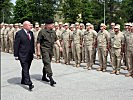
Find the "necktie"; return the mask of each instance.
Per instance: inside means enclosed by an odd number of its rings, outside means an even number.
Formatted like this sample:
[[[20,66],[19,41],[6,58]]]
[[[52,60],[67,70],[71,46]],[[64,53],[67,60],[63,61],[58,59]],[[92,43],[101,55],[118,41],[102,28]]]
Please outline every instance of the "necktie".
[[[28,38],[30,41],[31,39],[30,32],[27,32]]]

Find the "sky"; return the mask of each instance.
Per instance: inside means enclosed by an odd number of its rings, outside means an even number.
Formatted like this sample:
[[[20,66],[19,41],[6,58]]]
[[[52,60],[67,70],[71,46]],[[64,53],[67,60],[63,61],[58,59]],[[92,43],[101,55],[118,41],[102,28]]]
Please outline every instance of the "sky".
[[[16,0],[11,0],[12,3],[15,4]]]

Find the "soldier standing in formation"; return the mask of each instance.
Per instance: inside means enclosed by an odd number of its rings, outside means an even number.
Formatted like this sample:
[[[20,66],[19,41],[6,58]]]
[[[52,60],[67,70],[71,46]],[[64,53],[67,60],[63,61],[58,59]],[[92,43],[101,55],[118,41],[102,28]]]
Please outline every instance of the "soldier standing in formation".
[[[71,54],[71,58],[74,62],[74,48],[73,50],[74,45],[72,39],[73,34],[75,25],[73,24],[71,24],[70,29],[70,50]]]
[[[80,61],[85,62],[85,52],[86,54],[85,49],[85,45],[83,44],[81,48],[81,54],[82,60]],[[83,37],[85,30],[86,32],[85,27],[83,23],[80,23],[80,30],[82,31],[82,35]],[[82,42],[85,40],[82,38],[83,39]]]
[[[130,25],[131,28],[132,29],[125,34],[125,38],[127,40],[125,40],[126,42],[125,46],[127,58],[127,65],[129,73],[124,76],[130,77],[128,76],[133,76],[133,24]]]
[[[81,51],[81,47],[82,41],[81,43],[82,39],[82,32],[79,28],[79,23],[75,23],[75,30],[74,30],[72,38],[73,38],[72,41],[73,39],[73,44],[74,48],[73,46],[74,50],[74,57],[75,63],[75,67],[80,67],[81,59],[81,55],[80,57]]]
[[[90,30],[90,25],[92,24],[88,23],[86,25],[86,31],[84,33],[83,40],[84,38],[84,43],[83,44],[85,45],[86,55],[87,65],[86,67],[89,71],[92,67],[93,63],[93,56],[94,50],[93,52],[96,42],[96,38],[97,34],[91,29]]]
[[[58,63],[60,62],[60,47],[59,46],[55,41],[54,46],[54,52],[55,62]],[[61,41],[61,30],[60,32],[58,23],[54,23],[56,24],[53,26],[55,26],[55,30],[57,37],[58,41]]]
[[[4,23],[1,23],[1,51],[4,52],[5,51],[5,47],[4,36],[4,29],[5,31]]]
[[[70,46],[70,37],[71,31],[69,29],[69,25],[70,24],[66,23],[64,25],[64,30],[62,34],[61,35],[62,46],[63,50],[64,64],[68,64],[69,66],[70,62],[70,53],[69,55],[70,49],[69,50]]]
[[[9,48],[8,41],[8,36],[7,38],[9,30],[10,29],[8,24],[5,24],[4,36],[4,40],[5,46],[4,51],[7,53],[9,53],[9,49],[8,46]]]
[[[113,71],[110,73],[113,74],[119,75],[120,71],[121,62],[122,56],[122,55],[124,52],[124,47],[123,49],[124,45],[124,36],[122,32],[120,32],[120,26],[118,25],[114,27],[114,34],[111,34],[110,39],[110,40],[109,44],[111,48],[110,47],[111,51],[112,63]]]
[[[15,28],[14,30],[13,24],[8,25],[10,26],[9,32],[8,33],[8,37],[7,35],[9,42],[8,40],[9,44],[9,49],[10,51],[8,52],[13,53],[14,52],[13,47],[14,38],[14,34]]]
[[[109,34],[109,38],[114,32],[115,23],[112,22],[111,25],[111,29],[108,30]],[[112,62],[111,51],[109,48],[109,52],[108,52],[110,56],[110,62]]]
[[[100,67],[96,70],[98,71],[102,71],[105,72],[107,67],[107,59],[108,47],[107,49],[108,45],[109,34],[108,31],[106,29],[106,25],[102,23],[101,22],[100,29],[102,29],[98,32],[97,39],[97,44],[98,48],[97,46],[98,50],[98,55]]]

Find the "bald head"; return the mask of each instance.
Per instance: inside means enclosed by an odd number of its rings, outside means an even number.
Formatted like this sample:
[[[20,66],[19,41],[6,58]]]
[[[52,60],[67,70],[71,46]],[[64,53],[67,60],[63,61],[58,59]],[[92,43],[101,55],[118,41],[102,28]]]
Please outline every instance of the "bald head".
[[[27,30],[28,31],[32,30],[31,29],[31,23],[28,21],[24,21],[23,24],[23,28]]]

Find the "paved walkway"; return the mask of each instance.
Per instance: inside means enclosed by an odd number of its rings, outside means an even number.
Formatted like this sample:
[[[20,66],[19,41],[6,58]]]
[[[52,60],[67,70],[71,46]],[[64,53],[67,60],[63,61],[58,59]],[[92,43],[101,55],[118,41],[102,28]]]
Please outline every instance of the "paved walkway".
[[[118,75],[111,75],[109,72],[113,69],[110,67],[108,67],[108,72],[99,72],[95,70],[98,66],[99,65],[93,65],[94,69],[91,70],[89,71],[82,68],[85,64],[82,64],[83,66],[79,68],[72,67],[71,65],[67,65],[61,64],[52,63],[52,66],[54,74],[54,79],[56,80],[57,84],[53,87],[52,87],[47,83],[41,81],[41,75],[42,71],[41,71],[43,66],[41,60],[37,60],[35,59],[32,64],[31,71],[30,69],[31,78],[35,86],[35,87],[32,92],[28,91],[28,87],[25,86],[20,84],[21,76],[21,69],[19,61],[15,61],[13,55],[9,54],[1,53],[1,99],[4,100],[133,100],[133,78],[129,77],[129,79],[122,74],[127,73],[127,71],[121,70],[121,74],[117,76]]]

